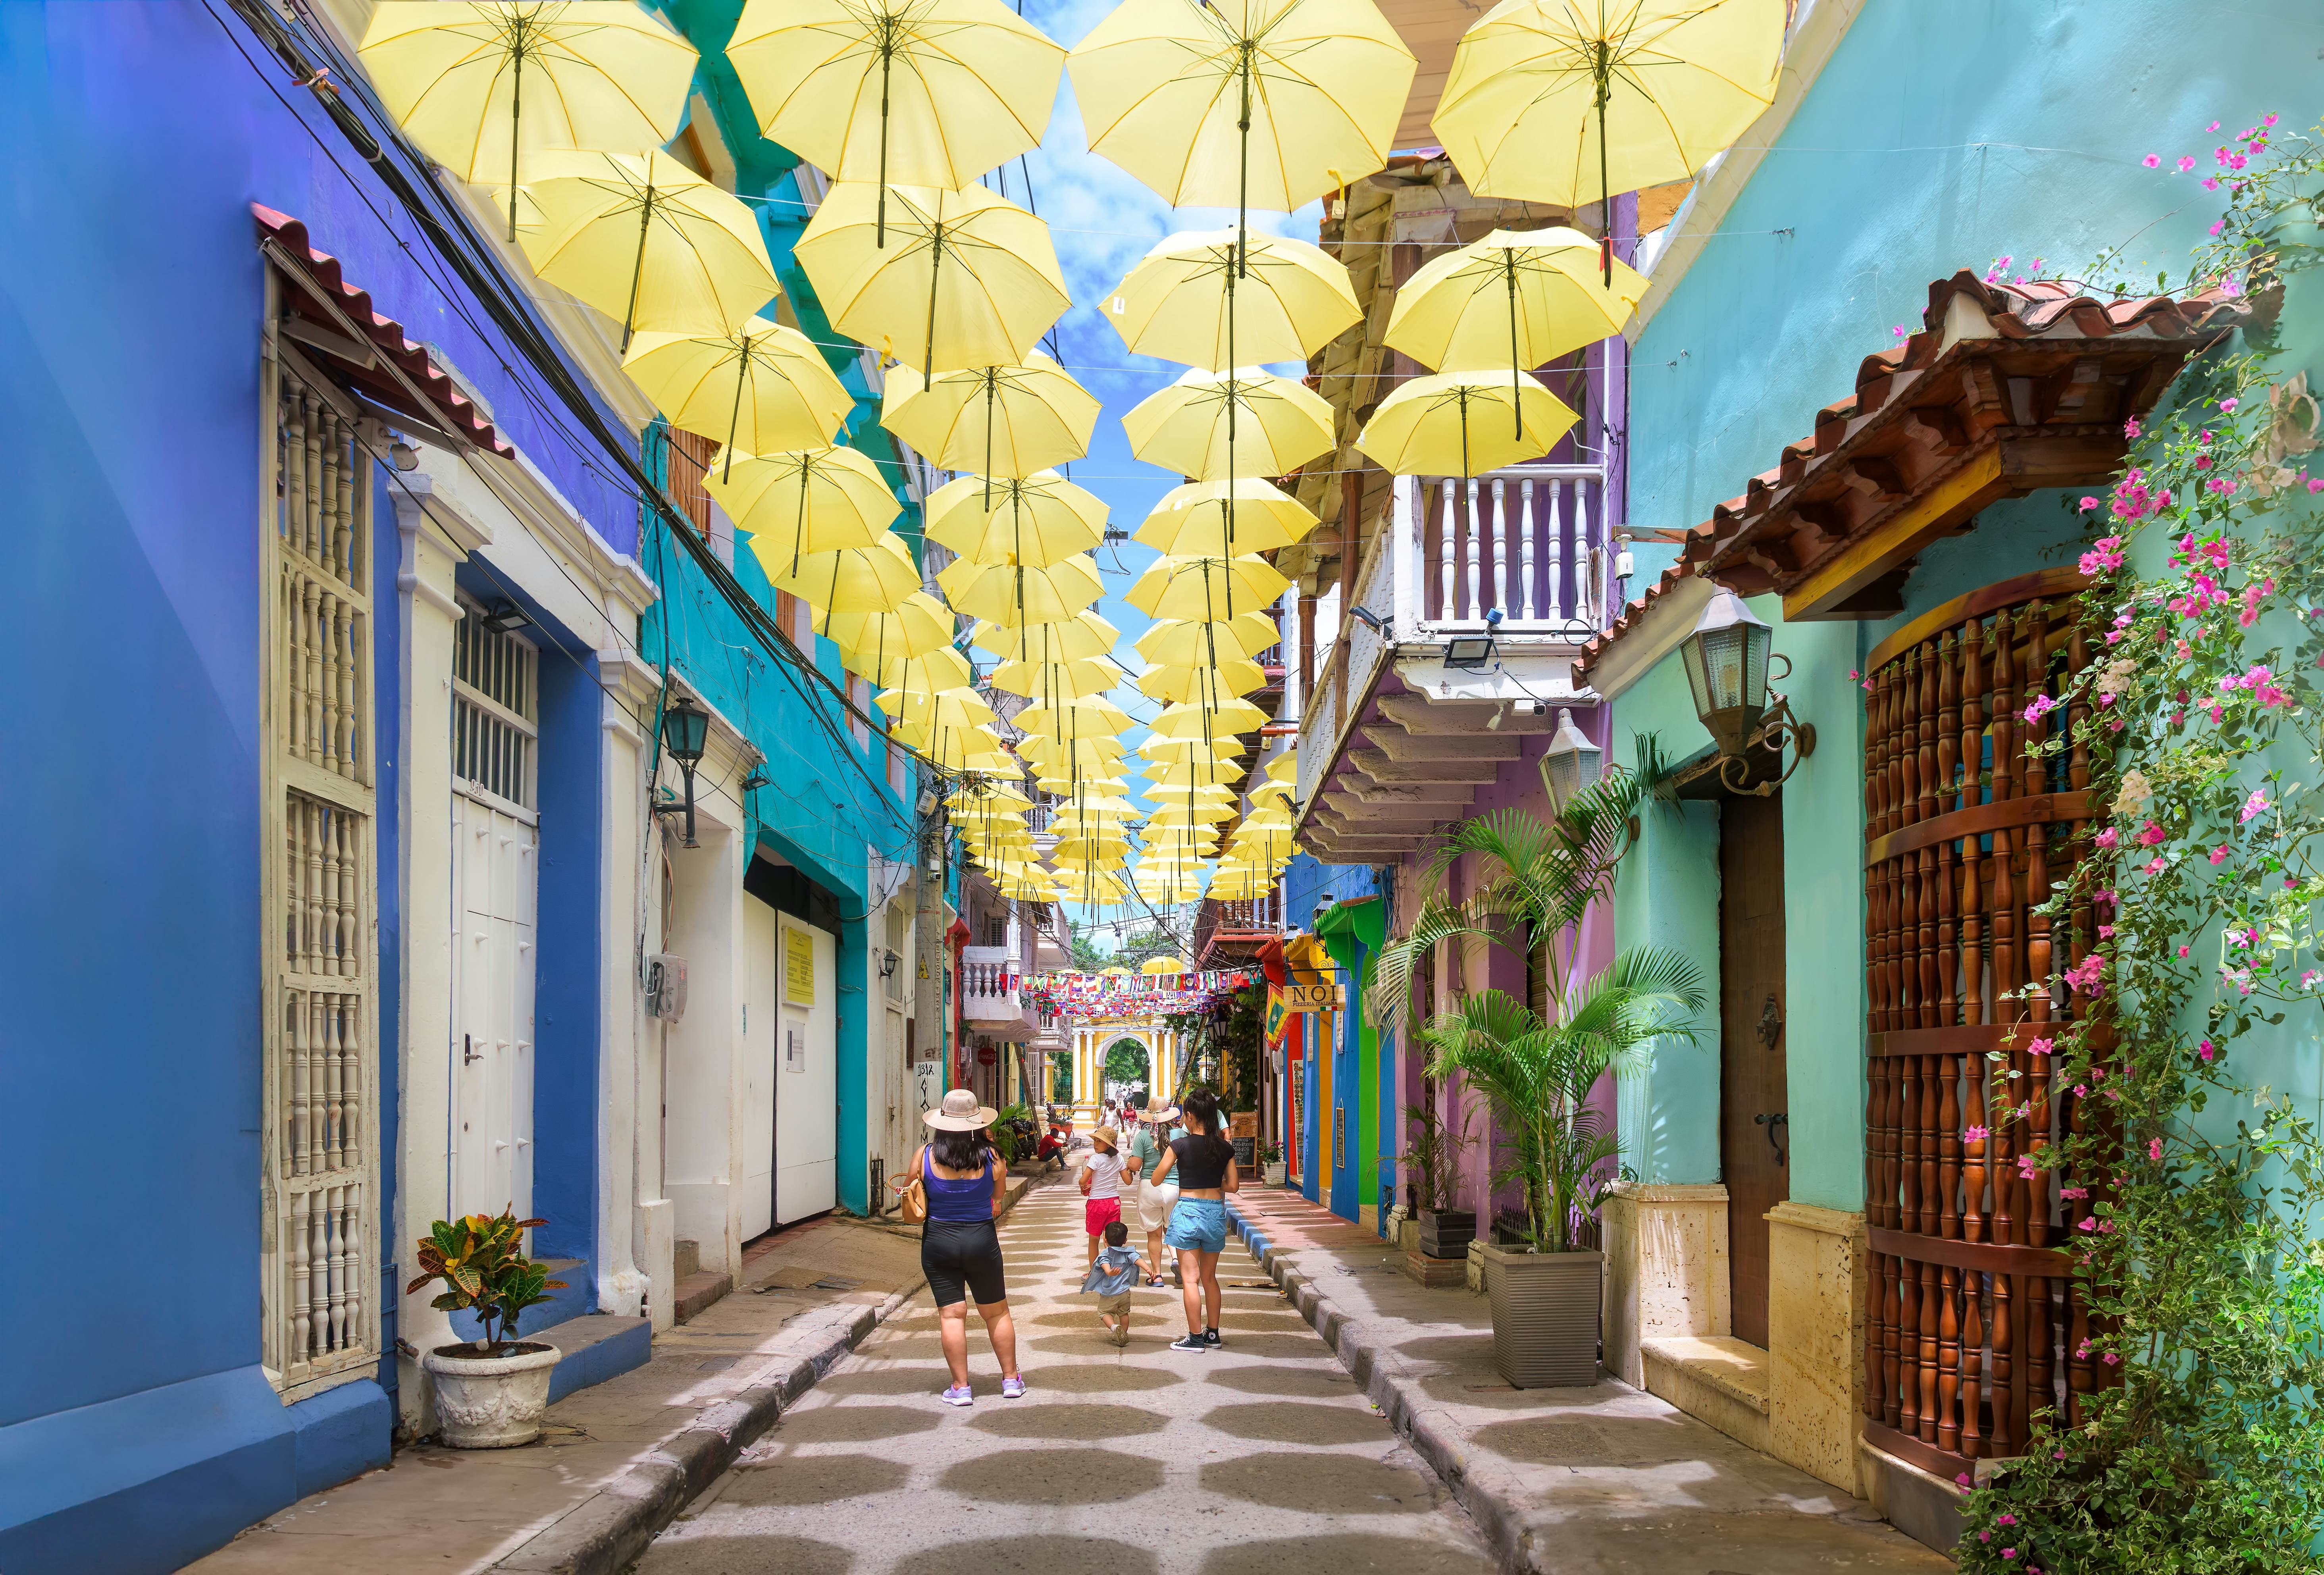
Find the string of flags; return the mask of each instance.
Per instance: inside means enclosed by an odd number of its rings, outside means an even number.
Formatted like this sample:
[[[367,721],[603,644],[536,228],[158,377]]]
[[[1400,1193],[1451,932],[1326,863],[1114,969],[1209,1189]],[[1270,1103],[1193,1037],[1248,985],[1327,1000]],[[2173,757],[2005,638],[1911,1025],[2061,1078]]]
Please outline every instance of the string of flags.
[[[1032,976],[1032,987],[1050,1012],[1177,1013],[1202,1009],[1222,993],[1249,987],[1254,976],[1247,971],[1216,970],[1156,975],[1050,972]]]

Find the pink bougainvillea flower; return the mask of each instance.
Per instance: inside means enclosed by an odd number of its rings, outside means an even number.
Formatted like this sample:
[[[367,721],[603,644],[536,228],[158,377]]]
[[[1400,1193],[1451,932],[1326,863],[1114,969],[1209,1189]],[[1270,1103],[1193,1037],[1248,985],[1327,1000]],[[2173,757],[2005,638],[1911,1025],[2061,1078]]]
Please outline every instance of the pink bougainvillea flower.
[[[2159,823],[2149,821],[2142,827],[2135,839],[2138,844],[2144,846],[2155,846],[2166,840],[2166,834]]]
[[[2246,824],[2267,809],[2269,805],[2264,789],[2259,789],[2253,792],[2243,806],[2239,816],[2239,824]]]
[[[2177,950],[2178,957],[2184,958],[2190,954],[2190,947],[2186,944],[2181,944]]]
[[[2203,188],[2208,190],[2218,190],[2221,183],[2218,177],[2206,177],[2200,183]]]
[[[1972,1478],[1968,1473],[1957,1474],[1956,1480],[1958,1486],[1968,1487],[1972,1486]]]
[[[2087,1232],[2095,1231],[2097,1225],[2095,1219],[2090,1217],[2086,1217],[2078,1222],[2077,1228]],[[2078,1087],[2077,1092],[2080,1091]]]
[[[2310,478],[2306,483],[2307,490],[2312,494],[2324,493],[2324,478]]]
[[[2225,226],[2225,220],[2215,221],[2210,226],[2209,233],[2215,237],[2219,236],[2223,232]]]
[[[2231,397],[2219,401],[2217,408],[2223,412],[2232,413],[2237,408],[2239,401],[2236,397]]]
[[[2215,133],[2219,129],[2222,123],[2217,119],[2210,123],[2207,128],[2207,133]]]
[[[2004,1526],[2017,1524],[2017,1519],[2013,1514],[2004,1513],[1997,1517],[1997,1524]]]
[[[2200,1058],[2206,1062],[2214,1059],[2218,1053],[2217,1047],[2212,1040],[2207,1038],[2200,1042],[2198,1052]]]
[[[2163,1143],[2159,1138],[2150,1138],[2149,1148],[2150,1160],[2160,1161],[2163,1156]]]
[[[2100,831],[2094,841],[2100,849],[2110,850],[2116,847],[2119,840],[2119,835],[2116,828],[2109,826]]]
[[[2162,162],[2161,155],[2151,153],[2144,157],[2141,162],[2144,167],[2150,169],[2159,168]]]
[[[2111,925],[2102,924],[2098,926],[2098,935],[2101,940],[2112,938],[2115,933],[2115,927]]]
[[[2153,875],[2160,873],[2165,868],[2165,861],[2160,857],[2156,857],[2142,867],[2146,874]]]
[[[2140,436],[2142,428],[2137,419],[2134,417],[2126,420],[2124,429],[2126,437],[2135,438]]]
[[[2037,1055],[2050,1055],[2054,1047],[2054,1039],[2044,1037],[2034,1039],[2027,1046],[2028,1054]]]
[[[1985,1141],[1990,1135],[1987,1128],[1980,1125],[1973,1125],[1967,1128],[1963,1134],[1964,1140],[1970,1143],[1979,1143]]]
[[[2095,509],[2099,506],[2099,501],[2096,496],[2085,495],[2080,501],[2079,508],[2085,512]]]
[[[2209,863],[2216,866],[2224,862],[2230,853],[2230,848],[2224,843],[2212,849],[2208,856]]]
[[[2181,155],[2176,162],[2176,171],[2181,173],[2187,172],[2195,167],[2197,161],[2192,156]]]

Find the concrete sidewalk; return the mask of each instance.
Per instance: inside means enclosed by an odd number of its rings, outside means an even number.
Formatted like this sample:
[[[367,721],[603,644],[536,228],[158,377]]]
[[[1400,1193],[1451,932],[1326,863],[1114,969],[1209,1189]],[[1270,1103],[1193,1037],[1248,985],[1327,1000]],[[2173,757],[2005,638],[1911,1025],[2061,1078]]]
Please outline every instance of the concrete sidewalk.
[[[540,1441],[512,1451],[457,1451],[427,1443],[398,1451],[388,1466],[292,1505],[189,1568],[204,1575],[254,1575],[331,1570],[340,1575],[386,1575],[416,1568],[607,1575],[626,1568],[660,1530],[832,1366],[921,1289],[918,1227],[832,1216],[785,1232],[745,1260],[737,1289],[684,1324],[656,1335],[648,1364],[551,1405]],[[1011,1206],[1030,1183],[1011,1180]]]
[[[1655,1396],[1609,1378],[1590,1388],[1517,1391],[1501,1379],[1493,1363],[1490,1312],[1485,1300],[1461,1288],[1425,1289],[1404,1276],[1388,1242],[1282,1188],[1260,1187],[1241,1192],[1231,1203],[1246,1246],[1416,1451],[1452,1490],[1506,1569],[1566,1575],[1794,1575],[1794,1571],[1912,1572],[1950,1570],[1950,1561],[1886,1524],[1865,1502],[1743,1445]]]

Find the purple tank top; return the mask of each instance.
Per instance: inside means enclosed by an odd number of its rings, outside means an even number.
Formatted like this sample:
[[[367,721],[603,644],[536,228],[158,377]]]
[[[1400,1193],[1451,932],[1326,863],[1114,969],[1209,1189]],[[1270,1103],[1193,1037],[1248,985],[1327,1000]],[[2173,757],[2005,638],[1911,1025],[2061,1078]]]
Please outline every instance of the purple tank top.
[[[945,1179],[934,1172],[931,1156],[923,1152],[923,1178],[930,1221],[973,1222],[992,1220],[991,1179],[991,1156],[988,1152],[983,1169],[978,1175],[960,1180]]]

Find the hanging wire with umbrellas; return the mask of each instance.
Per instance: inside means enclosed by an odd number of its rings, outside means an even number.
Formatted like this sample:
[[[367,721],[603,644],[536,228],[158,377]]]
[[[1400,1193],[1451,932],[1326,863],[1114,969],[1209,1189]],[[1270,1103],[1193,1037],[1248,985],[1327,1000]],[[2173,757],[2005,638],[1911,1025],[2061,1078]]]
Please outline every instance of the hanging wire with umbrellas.
[[[1474,194],[1580,207],[1593,193],[1601,207],[1601,279],[1612,285],[1610,195],[1689,178],[1742,134],[1774,100],[1782,58],[1789,0],[1503,0],[1462,35],[1431,127]]]
[[[540,152],[589,149],[639,150],[660,147],[677,135],[699,58],[694,46],[632,0],[383,0],[374,7],[357,53],[384,108],[430,157],[464,180],[506,189],[509,240],[518,239],[520,191],[538,172],[525,160]]]
[[[1194,367],[1122,416],[1123,428],[1137,458],[1202,482],[1286,475],[1333,447],[1333,411],[1323,396],[1293,379],[1249,366],[1221,372]]]
[[[899,511],[899,505],[874,461],[852,448],[824,447],[760,456],[733,456],[717,473],[704,475],[705,488],[742,530],[749,532],[751,547],[773,581],[795,577],[808,556],[877,546]]]

